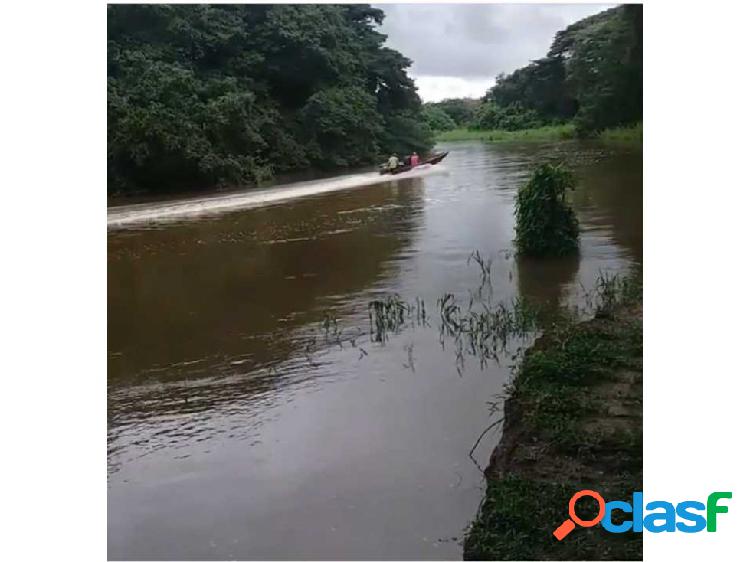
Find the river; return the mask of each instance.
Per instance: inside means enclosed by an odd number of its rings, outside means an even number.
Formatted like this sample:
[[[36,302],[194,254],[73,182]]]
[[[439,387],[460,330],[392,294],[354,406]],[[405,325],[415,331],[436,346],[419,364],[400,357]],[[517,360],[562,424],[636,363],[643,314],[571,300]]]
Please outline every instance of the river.
[[[642,153],[637,149],[571,141],[556,144],[508,145],[467,142],[438,146],[451,152],[443,164],[416,175],[386,181],[370,173],[243,193],[113,208],[108,216],[108,553],[111,559],[461,559],[461,534],[474,517],[483,495],[483,469],[499,436],[490,432],[470,458],[469,451],[479,435],[498,415],[491,407],[510,375],[510,356],[485,364],[468,354],[461,358],[451,342],[439,341],[436,299],[449,291],[463,304],[482,287],[484,297],[502,303],[520,295],[547,308],[583,304],[599,272],[618,272],[642,261]],[[580,256],[535,262],[512,257],[514,195],[535,163],[565,157],[580,181],[571,199],[582,226]],[[383,343],[371,337],[367,303],[396,293],[408,304],[423,298],[427,323],[411,318]],[[490,281],[482,286],[480,267],[467,259],[474,250],[492,261]]]

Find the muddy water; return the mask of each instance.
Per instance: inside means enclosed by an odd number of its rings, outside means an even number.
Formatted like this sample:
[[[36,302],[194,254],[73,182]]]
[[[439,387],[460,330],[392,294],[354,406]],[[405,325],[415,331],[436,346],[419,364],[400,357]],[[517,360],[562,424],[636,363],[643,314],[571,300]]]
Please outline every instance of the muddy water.
[[[480,433],[495,418],[489,403],[509,378],[509,357],[484,365],[469,355],[461,360],[451,342],[440,343],[435,299],[449,291],[465,302],[481,283],[480,269],[466,260],[474,250],[493,260],[490,289],[485,285],[483,297],[499,303],[520,295],[551,308],[564,304],[582,304],[599,271],[618,271],[642,260],[642,168],[640,151],[573,143],[514,147],[476,143],[455,143],[443,168],[415,178],[384,182],[348,180],[332,187],[247,202],[217,210],[210,200],[190,213],[171,212],[161,224],[158,206],[148,204],[123,211],[131,218],[108,231],[108,550],[114,559],[460,559],[462,531],[474,516],[483,493],[482,473],[468,453]],[[535,162],[565,156],[574,167],[581,183],[572,198],[582,226],[581,256],[572,259],[518,262],[511,256],[514,194]],[[370,341],[367,302],[394,293],[408,302],[424,298],[428,325],[409,321],[384,343]],[[492,433],[473,453],[482,468],[498,436]]]

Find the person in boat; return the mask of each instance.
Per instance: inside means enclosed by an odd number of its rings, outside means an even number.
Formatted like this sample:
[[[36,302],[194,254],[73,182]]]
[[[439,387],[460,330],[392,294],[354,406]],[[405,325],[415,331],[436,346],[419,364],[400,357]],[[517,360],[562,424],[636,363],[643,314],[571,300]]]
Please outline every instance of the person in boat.
[[[398,157],[394,154],[393,154],[388,158],[387,165],[387,169],[390,171],[394,171],[399,165],[399,161]]]
[[[413,167],[419,165],[419,157],[417,153],[413,152],[410,157],[409,162],[410,166]]]

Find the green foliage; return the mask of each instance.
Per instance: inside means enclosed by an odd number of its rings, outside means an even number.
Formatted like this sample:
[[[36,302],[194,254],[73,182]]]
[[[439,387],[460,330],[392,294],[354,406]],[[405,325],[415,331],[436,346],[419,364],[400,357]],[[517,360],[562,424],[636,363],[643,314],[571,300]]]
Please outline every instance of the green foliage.
[[[493,103],[484,103],[478,109],[470,128],[480,130],[491,130],[514,131],[537,128],[543,124],[540,115],[534,110],[525,108],[523,105],[517,102],[513,102],[506,106],[499,106]]]
[[[468,125],[474,118],[475,113],[480,103],[480,100],[469,98],[452,98],[435,103],[427,104],[427,106],[435,107],[442,110],[453,120],[457,127],[463,127]]]
[[[386,116],[384,129],[381,142],[382,146],[387,147],[387,153],[408,154],[414,151],[418,153],[425,153],[433,146],[434,142],[432,132],[426,122],[421,119],[421,115],[408,111],[393,112]]]
[[[158,191],[257,182],[277,172],[297,170],[313,166],[325,168],[372,163],[387,152],[426,151],[433,145],[430,130],[420,117],[420,100],[406,70],[412,62],[397,52],[383,46],[385,36],[374,29],[384,20],[383,11],[366,5],[112,5],[108,7],[108,172],[110,190],[139,190]]]
[[[562,57],[546,57],[518,70],[509,75],[502,74],[497,77],[495,86],[487,92],[486,100],[500,107],[505,107],[517,104],[535,111],[546,121],[567,120],[573,117],[577,107],[576,100],[572,98],[566,87],[565,80],[566,76],[564,63]]]
[[[604,13],[610,16],[597,20],[576,31],[567,53],[569,57],[567,82],[578,100],[579,109],[575,119],[576,127],[580,134],[585,136],[608,127],[614,127],[642,120],[642,6],[633,5],[617,8]]]
[[[513,131],[499,130],[455,129],[438,134],[436,138],[440,141],[453,141],[478,140],[492,142],[545,142],[572,139],[575,135],[573,124],[563,124],[561,125],[549,125],[536,128]]]
[[[501,74],[484,98],[485,103],[498,109],[494,111],[483,106],[473,123],[475,127],[484,129],[498,128],[499,112],[514,105],[535,111],[543,125],[573,119],[579,136],[590,136],[606,128],[632,124],[642,120],[642,5],[632,4],[610,9],[581,20],[558,32],[547,56],[507,75]]]
[[[566,190],[574,188],[575,182],[572,172],[562,164],[543,164],[535,169],[529,182],[520,188],[516,200],[516,244],[519,254],[533,256],[558,256],[573,253],[578,251],[579,231],[578,221],[572,208],[566,201],[565,196]]]
[[[456,123],[445,111],[435,104],[426,104],[423,109],[423,115],[426,122],[432,131],[437,132],[451,130],[457,127]]]
[[[310,96],[301,110],[302,121],[306,129],[312,132],[313,145],[319,147],[314,156],[314,163],[320,166],[343,166],[355,164],[365,164],[376,159],[378,154],[377,139],[383,136],[383,117],[378,113],[375,98],[359,87],[324,89]]]
[[[503,440],[489,467],[485,500],[465,537],[464,560],[640,560],[642,556],[642,536],[632,533],[605,533],[599,528],[578,528],[560,543],[552,535],[555,526],[566,517],[568,500],[577,491],[596,483],[596,490],[607,497],[623,497],[642,487],[642,320],[631,310],[642,302],[642,279],[638,272],[625,276],[600,276],[597,282],[598,308],[609,307],[613,315],[586,322],[569,321],[550,325],[523,357],[504,406],[505,420]],[[594,519],[596,503],[584,499],[576,504],[576,511],[582,519]]]
[[[634,125],[612,128],[603,130],[598,136],[602,141],[611,143],[637,145],[642,144],[643,136],[643,129],[642,122],[639,122]]]

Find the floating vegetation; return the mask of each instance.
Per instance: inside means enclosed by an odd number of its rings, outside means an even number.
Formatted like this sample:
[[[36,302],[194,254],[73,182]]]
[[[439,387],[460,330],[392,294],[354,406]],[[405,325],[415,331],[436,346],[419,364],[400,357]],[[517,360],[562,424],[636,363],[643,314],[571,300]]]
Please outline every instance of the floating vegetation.
[[[341,332],[339,327],[337,318],[330,313],[326,313],[324,319],[321,323],[321,327],[323,328],[326,338],[338,336]]]
[[[371,340],[382,343],[386,341],[389,333],[398,333],[404,324],[408,308],[407,304],[396,294],[387,296],[384,300],[374,300],[369,302],[368,307]]]
[[[487,289],[487,295],[489,300],[492,301],[493,291],[491,275],[492,265],[492,258],[486,259],[476,250],[471,253],[467,259],[467,265],[469,265],[473,262],[479,266],[481,271],[481,283],[475,292],[469,291],[470,301],[483,299],[483,293],[486,287]]]
[[[404,346],[404,349],[407,353],[407,362],[403,365],[405,369],[409,369],[413,372],[415,372],[415,360],[413,350],[414,352],[414,343],[409,344]]]
[[[439,329],[441,343],[444,347],[445,336],[451,337],[454,341],[456,352],[456,364],[460,373],[463,367],[465,352],[479,358],[481,367],[485,366],[488,360],[499,362],[500,354],[507,352],[509,340],[514,337],[524,337],[536,329],[537,311],[525,299],[516,298],[508,305],[501,303],[492,307],[485,303],[481,303],[482,309],[472,310],[474,301],[470,300],[469,308],[463,312],[452,293],[447,293],[437,300],[441,323]]]
[[[474,250],[467,259],[467,265],[473,261],[478,264],[481,269],[482,277],[482,286],[486,283],[491,283],[491,277],[492,259],[484,259],[478,250]]]
[[[537,328],[536,311],[524,299],[515,299],[509,304],[492,304],[486,300],[469,291],[468,307],[463,309],[453,293],[447,293],[437,299],[437,307],[439,340],[444,349],[446,339],[453,339],[456,366],[460,375],[463,371],[465,355],[479,358],[482,369],[490,359],[499,363],[500,355],[506,352],[511,338],[526,336]],[[418,297],[411,303],[404,300],[397,294],[392,294],[368,302],[369,334],[370,341],[384,345],[392,335],[399,334],[407,325],[413,328],[430,326],[424,300]],[[320,339],[313,337],[307,340],[305,350],[309,360],[314,349],[319,345],[337,344],[342,350],[346,341],[359,350],[359,360],[368,356],[368,352],[356,343],[361,331],[353,335],[342,328],[339,319],[327,312],[320,324],[322,335]],[[485,273],[482,282],[487,282],[491,267],[491,260],[484,260],[477,251],[472,257]],[[404,367],[415,371],[414,349],[412,344],[404,347],[408,357]]]
[[[383,343],[387,340],[389,334],[398,333],[409,320],[412,326],[427,326],[428,324],[424,300],[417,297],[414,305],[409,304],[401,299],[398,294],[388,295],[385,299],[369,301],[368,310],[370,326],[370,336],[372,341]]]
[[[507,356],[514,362],[527,339],[539,331],[543,321],[540,309],[524,298],[515,298],[508,302],[493,303],[491,293],[483,297],[481,288],[477,291],[469,290],[467,300],[458,299],[453,293],[445,293],[436,300],[437,330],[441,346],[445,349],[446,341],[452,342],[456,368],[459,374],[463,372],[467,356],[479,359],[480,368],[485,368],[490,361],[499,364],[502,356]],[[586,316],[610,317],[615,309],[624,301],[636,300],[642,289],[637,276],[600,272],[592,289],[583,291],[584,308],[561,308],[554,317],[554,323],[571,324]],[[394,293],[368,302],[369,341],[383,345],[394,335],[401,333],[405,328],[430,327],[425,301],[418,297],[409,302]],[[356,340],[368,333],[357,326],[344,329],[341,320],[328,311],[320,323],[321,334],[305,339],[304,351],[312,365],[312,352],[333,344],[341,348],[350,347],[359,351],[359,361],[370,355]],[[475,262],[481,267],[483,284],[489,284],[492,262],[476,251],[469,256],[467,263]],[[415,372],[414,343],[402,347],[408,353],[403,367]]]

